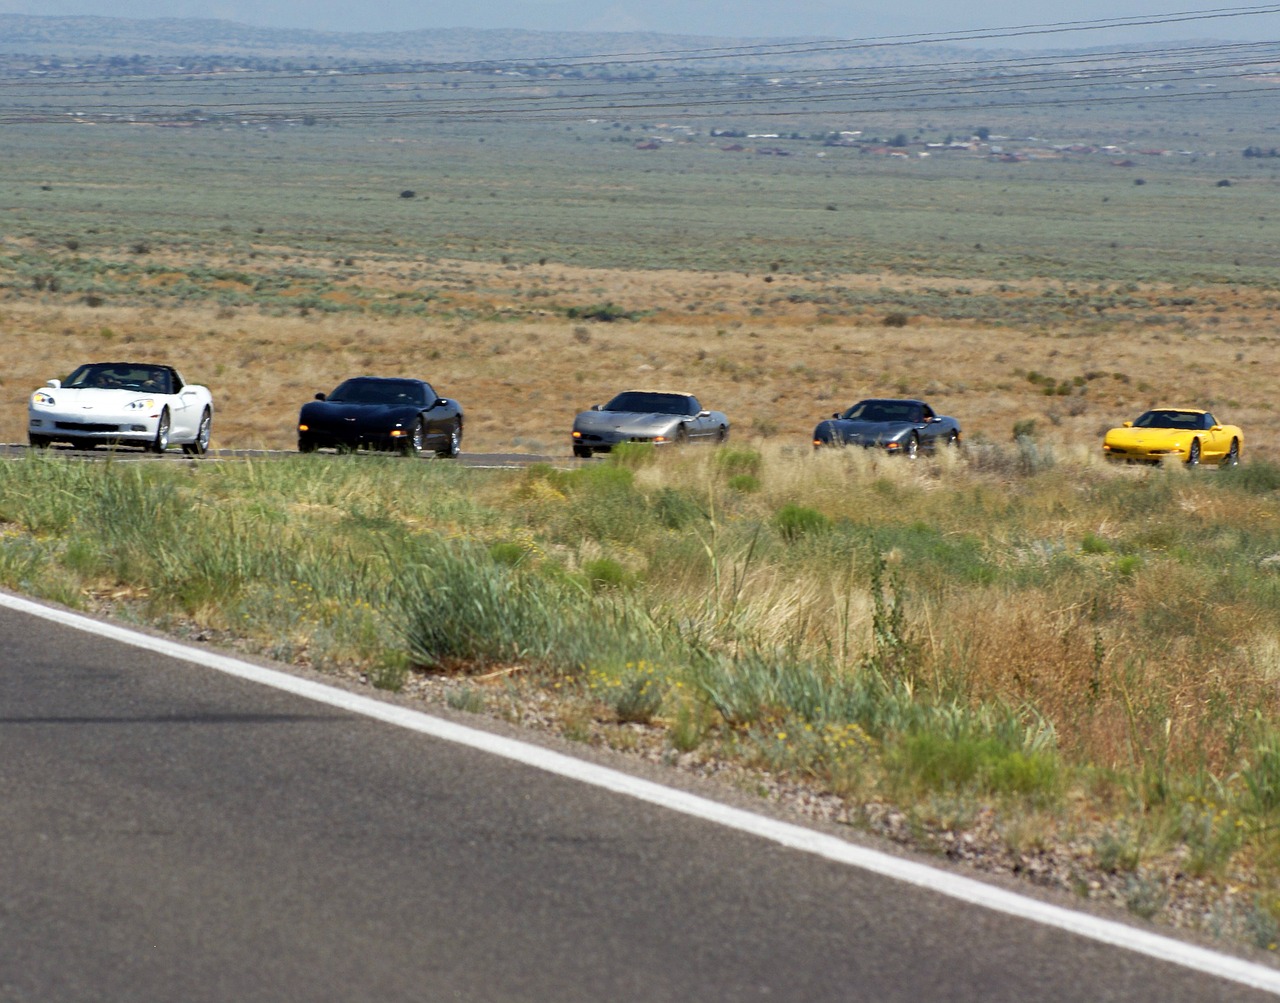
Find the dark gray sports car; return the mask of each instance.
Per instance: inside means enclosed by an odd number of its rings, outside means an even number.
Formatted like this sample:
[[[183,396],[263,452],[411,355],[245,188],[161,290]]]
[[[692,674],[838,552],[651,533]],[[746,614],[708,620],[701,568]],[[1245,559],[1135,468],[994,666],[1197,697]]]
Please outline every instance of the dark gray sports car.
[[[835,412],[831,418],[818,423],[813,435],[813,447],[852,445],[882,448],[889,452],[913,457],[922,450],[931,452],[939,446],[955,446],[960,443],[961,433],[958,422],[952,417],[936,415],[931,407],[920,400],[910,399],[869,399],[858,402],[844,412]]]
[[[575,457],[589,457],[596,452],[608,452],[619,442],[650,442],[656,445],[681,444],[689,442],[725,442],[729,434],[729,421],[723,413],[702,408],[696,397],[689,394],[632,390],[620,393],[604,405],[597,405],[575,416],[572,433],[572,446]]]
[[[456,401],[440,397],[429,383],[419,379],[367,377],[347,379],[329,394],[318,393],[315,400],[302,405],[298,423],[298,450],[309,453],[320,447],[392,449],[418,455],[430,447],[441,457],[455,457],[459,454],[463,428],[463,411]]]

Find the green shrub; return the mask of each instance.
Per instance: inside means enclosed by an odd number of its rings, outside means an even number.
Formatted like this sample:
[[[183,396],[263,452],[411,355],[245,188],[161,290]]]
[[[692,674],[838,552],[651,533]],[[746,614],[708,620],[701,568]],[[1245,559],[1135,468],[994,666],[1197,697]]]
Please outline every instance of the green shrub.
[[[566,310],[566,316],[571,319],[591,320],[601,322],[612,322],[620,320],[635,320],[642,315],[634,311],[627,311],[611,302],[583,307],[571,307]]]
[[[641,661],[627,663],[621,672],[616,675],[601,671],[592,672],[590,682],[592,690],[611,707],[619,722],[649,724],[658,713],[665,698],[667,686],[666,676],[649,663]]]
[[[1280,489],[1280,466],[1269,462],[1259,461],[1240,464],[1235,467],[1223,467],[1215,481],[1217,485],[1260,495],[1269,494]]]
[[[718,451],[714,455],[714,464],[716,468],[722,475],[731,478],[737,475],[745,475],[758,476],[762,465],[762,456],[757,450],[745,447],[727,447]]]
[[[604,557],[586,562],[583,566],[583,574],[591,588],[595,590],[620,589],[632,584],[633,577],[621,563],[611,558]]]
[[[489,556],[497,564],[515,568],[528,558],[528,551],[524,546],[515,542],[505,541],[492,544],[488,549]]]
[[[707,515],[702,505],[680,489],[664,486],[657,491],[650,501],[651,507],[659,523],[671,530],[681,530],[693,524],[706,521]]]
[[[814,509],[792,503],[788,503],[778,510],[774,517],[774,526],[782,537],[790,543],[808,536],[825,533],[832,527],[828,517]]]
[[[1086,554],[1098,555],[1109,553],[1112,549],[1110,544],[1104,539],[1090,532],[1085,534],[1081,544],[1081,551]]]
[[[1280,810],[1280,733],[1273,732],[1266,735],[1255,748],[1249,763],[1241,772],[1247,793],[1244,803],[1251,812],[1259,816],[1269,816]]]
[[[608,464],[636,469],[653,464],[657,457],[657,448],[652,442],[622,442],[614,446],[606,455]]]
[[[981,793],[1047,797],[1054,794],[1059,786],[1060,768],[1056,755],[1049,750],[1012,748],[998,738],[979,734],[947,734],[937,731],[922,731],[905,735],[894,747],[890,755],[893,768],[921,788],[941,792],[977,791]]]

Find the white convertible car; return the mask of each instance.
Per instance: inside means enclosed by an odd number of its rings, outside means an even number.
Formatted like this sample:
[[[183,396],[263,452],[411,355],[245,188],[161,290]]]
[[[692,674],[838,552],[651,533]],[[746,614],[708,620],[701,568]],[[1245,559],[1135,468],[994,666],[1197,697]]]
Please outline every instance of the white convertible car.
[[[52,379],[29,398],[29,442],[32,447],[46,447],[55,441],[66,442],[78,448],[93,448],[96,444],[135,445],[160,454],[175,444],[190,454],[204,454],[209,446],[213,413],[212,393],[204,386],[185,383],[175,369],[165,365],[124,363],[93,363],[80,366],[64,381]]]

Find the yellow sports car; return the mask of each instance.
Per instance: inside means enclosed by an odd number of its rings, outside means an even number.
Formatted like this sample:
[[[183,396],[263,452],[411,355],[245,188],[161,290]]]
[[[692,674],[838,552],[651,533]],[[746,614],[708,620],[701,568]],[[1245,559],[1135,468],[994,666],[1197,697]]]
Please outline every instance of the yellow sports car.
[[[1211,413],[1202,410],[1179,408],[1155,408],[1144,413],[1138,419],[1106,432],[1103,445],[1104,453],[1109,460],[1144,463],[1183,462],[1190,466],[1209,463],[1232,467],[1240,462],[1244,436],[1236,425],[1219,425]]]

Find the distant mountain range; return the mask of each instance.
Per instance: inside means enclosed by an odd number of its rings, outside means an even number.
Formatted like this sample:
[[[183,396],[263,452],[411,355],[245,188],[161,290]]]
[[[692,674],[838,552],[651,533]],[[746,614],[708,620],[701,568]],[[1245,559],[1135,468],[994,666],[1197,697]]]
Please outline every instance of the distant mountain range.
[[[337,32],[255,27],[226,20],[185,18],[138,19],[88,16],[38,16],[0,13],[0,57],[83,59],[91,57],[141,57],[147,59],[210,57],[345,61],[402,61],[455,63],[579,61],[593,57],[619,58],[641,70],[649,63],[677,63],[680,53],[695,54],[700,67],[711,70],[721,58],[737,69],[824,69],[836,66],[899,65],[1026,54],[1007,49],[979,51],[975,48],[943,44],[860,47],[840,44],[840,40],[810,37],[762,38],[696,36],[638,32],[555,32],[516,30],[440,29],[394,32]],[[1085,51],[1106,51],[1112,48],[1141,51],[1144,45],[1106,46]],[[1178,43],[1164,42],[1152,49],[1176,47]],[[1194,39],[1184,44],[1206,44],[1207,39]],[[1057,50],[1064,55],[1082,50]]]
[[[667,65],[682,52],[698,51],[698,64],[709,69],[717,60],[718,50],[739,69],[796,68],[822,69],[834,66],[899,65],[976,57],[978,51],[970,47],[931,45],[861,47],[840,45],[838,40],[807,37],[785,38],[751,38],[696,36],[635,32],[550,32],[518,30],[440,29],[381,33],[337,32],[254,27],[226,20],[183,18],[140,19],[84,16],[38,16],[0,13],[0,56],[69,59],[96,57],[190,58],[219,56],[264,59],[307,59],[341,61],[502,62],[540,62],[626,55],[626,61],[643,68],[646,55],[661,56]],[[1008,49],[986,55],[1014,55]]]
[[[225,20],[172,18],[144,19],[79,16],[52,17],[0,13],[0,53],[65,57],[91,55],[191,56],[221,54],[279,57],[410,59],[432,61],[538,60],[610,54],[775,45],[804,39],[752,39],[671,35],[652,33],[549,32],[510,30],[439,29],[382,33],[347,33],[254,27]]]

